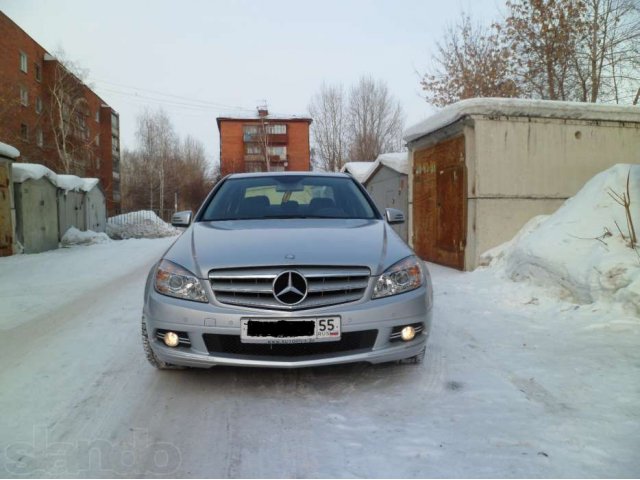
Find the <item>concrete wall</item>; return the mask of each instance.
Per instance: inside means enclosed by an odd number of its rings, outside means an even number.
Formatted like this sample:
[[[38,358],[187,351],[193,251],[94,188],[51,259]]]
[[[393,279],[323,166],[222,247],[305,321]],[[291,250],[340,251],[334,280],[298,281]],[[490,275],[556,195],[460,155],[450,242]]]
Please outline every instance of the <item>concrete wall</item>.
[[[404,224],[397,224],[392,226],[395,231],[400,235],[403,240],[408,241],[408,217],[409,213],[408,208],[408,177],[388,167],[381,165],[373,175],[365,182],[365,187],[382,213],[387,208],[393,208],[398,209],[404,212],[407,220]]]
[[[56,187],[44,177],[38,180],[29,180],[22,183],[14,183],[16,215],[16,237],[24,248],[24,253],[37,253],[58,248],[58,213],[56,197]]]
[[[84,200],[85,202],[84,209],[86,217],[86,229],[97,232],[105,232],[106,230],[107,215],[105,197],[101,189],[97,186],[85,194]]]
[[[468,217],[465,262],[466,269],[475,269],[482,253],[512,238],[526,222],[536,215],[553,213],[568,198],[577,193],[588,180],[598,173],[618,163],[640,163],[640,123],[582,121],[551,119],[497,118],[473,117],[473,124],[464,128],[466,145],[465,149],[468,180]]]
[[[551,119],[507,118],[491,119],[474,117],[475,166],[476,170],[474,183],[470,182],[472,196],[483,197],[520,197],[567,198],[573,195],[593,176],[617,163],[640,163],[640,123],[566,121]]]
[[[84,196],[85,192],[65,191],[58,188],[57,193],[58,219],[59,227],[59,240],[69,228],[74,227],[80,230],[86,230],[86,218]]]

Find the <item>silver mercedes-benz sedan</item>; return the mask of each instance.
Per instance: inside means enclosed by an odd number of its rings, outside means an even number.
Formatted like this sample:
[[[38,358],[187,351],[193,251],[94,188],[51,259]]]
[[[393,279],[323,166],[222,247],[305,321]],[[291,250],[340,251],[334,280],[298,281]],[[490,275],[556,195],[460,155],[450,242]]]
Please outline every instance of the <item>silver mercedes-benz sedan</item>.
[[[174,214],[172,224],[187,228],[151,270],[146,284],[142,322],[142,339],[147,358],[156,368],[235,366],[294,368],[357,362],[377,363],[395,361],[418,363],[423,359],[432,316],[432,289],[430,276],[425,265],[393,230],[390,224],[404,222],[403,212],[387,208],[383,217],[363,187],[348,174],[296,173],[235,174],[226,177],[215,186],[193,219],[190,211]]]

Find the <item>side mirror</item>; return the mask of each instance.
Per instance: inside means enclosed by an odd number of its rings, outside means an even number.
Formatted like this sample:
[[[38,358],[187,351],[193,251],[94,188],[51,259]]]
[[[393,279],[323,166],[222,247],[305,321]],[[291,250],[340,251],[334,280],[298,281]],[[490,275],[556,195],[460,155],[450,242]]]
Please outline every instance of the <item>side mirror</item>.
[[[192,211],[182,211],[174,213],[171,219],[171,225],[175,227],[187,227],[190,225],[192,217]]]
[[[399,210],[391,208],[387,208],[385,211],[385,215],[386,219],[389,224],[400,224],[405,222],[405,217],[403,212]]]

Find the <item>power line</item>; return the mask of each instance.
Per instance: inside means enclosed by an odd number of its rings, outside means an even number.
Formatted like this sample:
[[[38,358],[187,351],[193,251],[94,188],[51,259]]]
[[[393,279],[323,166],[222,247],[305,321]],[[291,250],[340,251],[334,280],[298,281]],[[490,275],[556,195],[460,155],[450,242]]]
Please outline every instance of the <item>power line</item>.
[[[111,88],[105,87],[99,87],[103,90],[112,93],[137,98],[137,99],[155,102],[159,104],[188,109],[204,111],[212,111],[216,112],[223,111],[250,112],[256,114],[256,109],[227,104],[182,96],[172,94],[108,81],[104,80],[94,79],[95,82],[113,86]],[[295,117],[296,115],[274,112],[274,115],[288,116]],[[131,91],[114,88],[114,87],[120,87]]]

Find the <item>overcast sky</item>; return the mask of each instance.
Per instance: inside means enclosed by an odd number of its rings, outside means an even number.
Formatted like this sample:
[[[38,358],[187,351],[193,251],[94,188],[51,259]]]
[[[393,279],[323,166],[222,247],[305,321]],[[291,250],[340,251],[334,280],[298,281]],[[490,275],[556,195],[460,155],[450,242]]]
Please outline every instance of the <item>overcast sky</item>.
[[[272,113],[305,115],[310,99],[324,81],[351,86],[361,75],[370,75],[387,83],[392,94],[402,103],[406,116],[406,127],[421,120],[433,111],[421,97],[418,73],[430,64],[430,57],[446,26],[454,23],[463,10],[479,20],[488,22],[499,15],[500,0],[312,1],[216,1],[54,0],[0,0],[0,8],[50,53],[63,48],[67,56],[89,70],[88,80],[98,94],[120,113],[122,145],[131,148],[135,146],[135,117],[142,109],[164,107],[181,137],[189,133],[205,144],[209,157],[217,162],[219,154],[216,116],[255,111],[255,106],[265,101]]]

